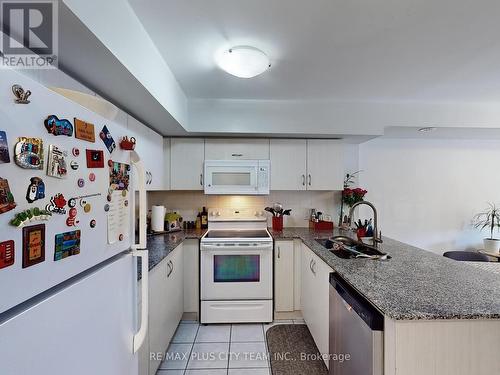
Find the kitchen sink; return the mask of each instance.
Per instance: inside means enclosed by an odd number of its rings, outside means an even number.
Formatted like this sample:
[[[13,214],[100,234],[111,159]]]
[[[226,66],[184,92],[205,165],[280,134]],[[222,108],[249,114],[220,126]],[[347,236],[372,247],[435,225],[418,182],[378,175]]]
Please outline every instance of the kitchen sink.
[[[348,259],[360,259],[373,257],[373,259],[378,259],[383,260],[392,258],[390,256],[380,251],[375,247],[368,245],[346,236],[337,236],[326,239],[316,239],[317,242],[339,258]]]

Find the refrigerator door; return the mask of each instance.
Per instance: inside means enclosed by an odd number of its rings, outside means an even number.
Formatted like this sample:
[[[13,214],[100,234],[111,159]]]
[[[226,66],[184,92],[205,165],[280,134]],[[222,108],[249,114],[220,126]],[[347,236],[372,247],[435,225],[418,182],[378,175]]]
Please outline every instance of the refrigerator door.
[[[0,372],[4,375],[32,374],[73,375],[104,374],[109,375],[138,375],[138,359],[133,350],[133,337],[137,329],[136,316],[136,260],[129,254],[120,254],[110,263],[84,276],[71,284],[47,292],[43,299],[10,316],[0,315],[0,350],[2,361]]]
[[[0,117],[3,125],[0,129],[6,132],[10,157],[10,163],[0,163],[0,178],[8,180],[10,189],[18,206],[12,210],[0,214],[0,242],[14,241],[15,260],[13,265],[0,269],[0,284],[13,286],[2,290],[0,301],[0,313],[7,310],[68,279],[130,248],[134,240],[133,231],[133,191],[128,191],[130,227],[123,231],[123,239],[112,244],[108,243],[107,223],[110,212],[105,211],[110,180],[108,160],[130,164],[130,152],[121,150],[118,146],[111,154],[100,137],[101,130],[105,124],[116,144],[127,134],[126,124],[110,121],[49,89],[37,82],[17,72],[6,69],[0,75]],[[70,198],[76,198],[77,217],[78,223],[74,226],[67,226],[69,206],[65,206],[66,214],[54,213],[48,221],[35,221],[26,226],[45,223],[45,260],[23,269],[23,230],[8,224],[16,213],[35,207],[45,209],[52,197],[59,193],[69,202]],[[34,137],[43,139],[44,159],[44,166],[42,170],[20,168],[14,161],[14,150],[18,137]],[[95,142],[90,142],[71,136],[50,134],[43,123],[51,115],[55,115],[60,119],[66,119],[74,125],[74,117],[94,125]],[[55,243],[56,235],[75,230],[81,230],[80,254],[55,261]],[[50,145],[54,145],[67,152],[66,162],[68,172],[66,178],[58,178],[47,175],[48,154]],[[45,185],[45,197],[29,203],[26,196],[31,177],[42,179]],[[24,89],[32,91],[31,103],[23,105],[14,103],[11,87],[14,83],[21,85]],[[104,158],[103,168],[88,168],[86,154],[86,150],[95,150],[102,151]],[[69,167],[70,162],[76,162],[79,167],[75,170]],[[81,188],[78,183],[80,179],[85,183]],[[131,179],[135,179],[135,169],[131,168],[133,173]],[[85,210],[84,201],[91,205]],[[96,224],[94,228],[90,224],[93,219]]]

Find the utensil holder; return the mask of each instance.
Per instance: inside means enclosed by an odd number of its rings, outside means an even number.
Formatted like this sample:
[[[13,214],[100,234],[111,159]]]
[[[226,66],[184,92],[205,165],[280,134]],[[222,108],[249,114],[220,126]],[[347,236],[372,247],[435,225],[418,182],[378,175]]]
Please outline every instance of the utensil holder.
[[[283,229],[283,216],[273,216],[272,219],[272,229],[276,231],[282,231]]]

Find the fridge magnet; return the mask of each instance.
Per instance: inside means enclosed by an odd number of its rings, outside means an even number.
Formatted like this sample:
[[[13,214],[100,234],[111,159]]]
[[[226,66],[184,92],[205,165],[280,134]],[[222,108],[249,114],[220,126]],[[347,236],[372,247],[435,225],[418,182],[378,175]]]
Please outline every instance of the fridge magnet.
[[[49,134],[52,134],[56,136],[62,135],[69,136],[73,136],[73,126],[69,120],[65,119],[60,119],[55,115],[49,115],[44,122],[44,124]]]
[[[95,228],[96,226],[96,220],[94,219],[93,218],[90,222],[90,228]]]
[[[67,202],[63,194],[59,193],[52,197],[51,198],[50,203],[46,206],[46,210],[52,213],[59,214],[63,215],[67,213],[65,207]]]
[[[78,157],[80,154],[80,150],[78,148],[74,147],[72,149],[72,155],[76,157]]]
[[[5,131],[0,131],[0,164],[5,163],[10,163],[10,159],[9,150],[6,133]]]
[[[90,213],[91,209],[91,205],[88,203],[86,203],[83,208],[85,213]]]
[[[109,204],[105,204],[104,207],[104,211],[107,212],[110,210],[110,205]]]
[[[94,173],[90,173],[89,176],[89,181],[94,182],[96,178],[96,175]]]
[[[102,150],[92,150],[86,149],[87,168],[104,168],[104,154]]]
[[[43,169],[43,140],[40,138],[34,138],[20,137],[15,147],[14,156],[16,164],[22,168],[27,169]]]
[[[78,186],[78,187],[83,188],[85,185],[85,180],[83,178],[79,178],[77,182]]]
[[[0,269],[8,267],[14,264],[15,250],[15,244],[13,240],[10,240],[6,241],[0,242]]]
[[[76,198],[70,198],[68,202],[68,206],[71,208],[75,207],[76,205]]]
[[[94,143],[95,141],[95,134],[94,125],[81,120],[80,119],[74,118],[75,132],[75,137],[79,139]]]
[[[47,175],[52,177],[59,178],[65,178],[67,174],[67,166],[65,158],[67,156],[67,152],[60,149],[54,145],[50,145],[49,148],[47,166]]]
[[[55,235],[55,244],[54,261],[58,261],[67,257],[75,255],[80,254],[80,240],[81,234],[80,230],[76,230]]]
[[[74,208],[70,208],[68,217],[66,220],[67,227],[68,226],[75,226],[80,222],[76,219],[77,213],[77,209],[73,207]]]
[[[74,170],[78,170],[79,166],[78,162],[74,161],[71,161],[70,164],[71,169]]]
[[[26,195],[26,199],[29,203],[33,203],[37,200],[45,198],[45,187],[44,183],[42,179],[38,177],[32,177],[30,180],[30,184],[28,187]]]
[[[15,216],[10,222],[10,224],[16,227],[22,227],[27,224],[33,221],[46,221],[50,219],[52,215],[49,211],[36,207],[17,213]]]
[[[26,268],[42,262],[45,260],[45,224],[39,224],[34,226],[24,227],[23,230],[23,251],[22,268]]]
[[[16,84],[15,83],[12,87],[12,91],[15,97],[15,103],[18,104],[28,104],[31,102],[27,99],[31,96],[31,92],[30,90],[26,90],[26,92],[20,85]]]
[[[14,197],[10,189],[9,184],[7,179],[0,178],[0,214],[7,212],[15,208],[17,205],[15,201]]]
[[[100,133],[100,137],[104,143],[109,152],[112,153],[116,148],[116,144],[113,138],[106,125],[104,125]]]
[[[127,136],[123,136],[119,144],[121,149],[124,150],[131,151],[135,149],[136,141],[135,137],[131,137],[130,140]]]
[[[113,162],[109,168],[110,180],[110,187],[114,190],[128,190],[129,186],[130,176],[130,166],[127,164],[117,162]]]

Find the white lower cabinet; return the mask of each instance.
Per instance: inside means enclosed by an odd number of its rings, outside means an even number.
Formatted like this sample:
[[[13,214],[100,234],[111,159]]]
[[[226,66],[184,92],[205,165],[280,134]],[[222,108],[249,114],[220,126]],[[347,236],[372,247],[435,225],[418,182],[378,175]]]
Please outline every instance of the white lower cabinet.
[[[150,355],[149,368],[149,375],[155,374],[160,364],[178,325],[182,317],[184,306],[183,277],[183,244],[181,244],[163,260],[150,272],[149,279],[149,351]]]
[[[302,315],[321,354],[329,354],[329,274],[334,271],[312,251],[307,246],[303,245],[301,268],[301,299]],[[327,359],[324,364],[329,365]]]
[[[294,311],[294,245],[293,241],[275,241],[274,258],[274,294],[275,312],[289,312]]]

